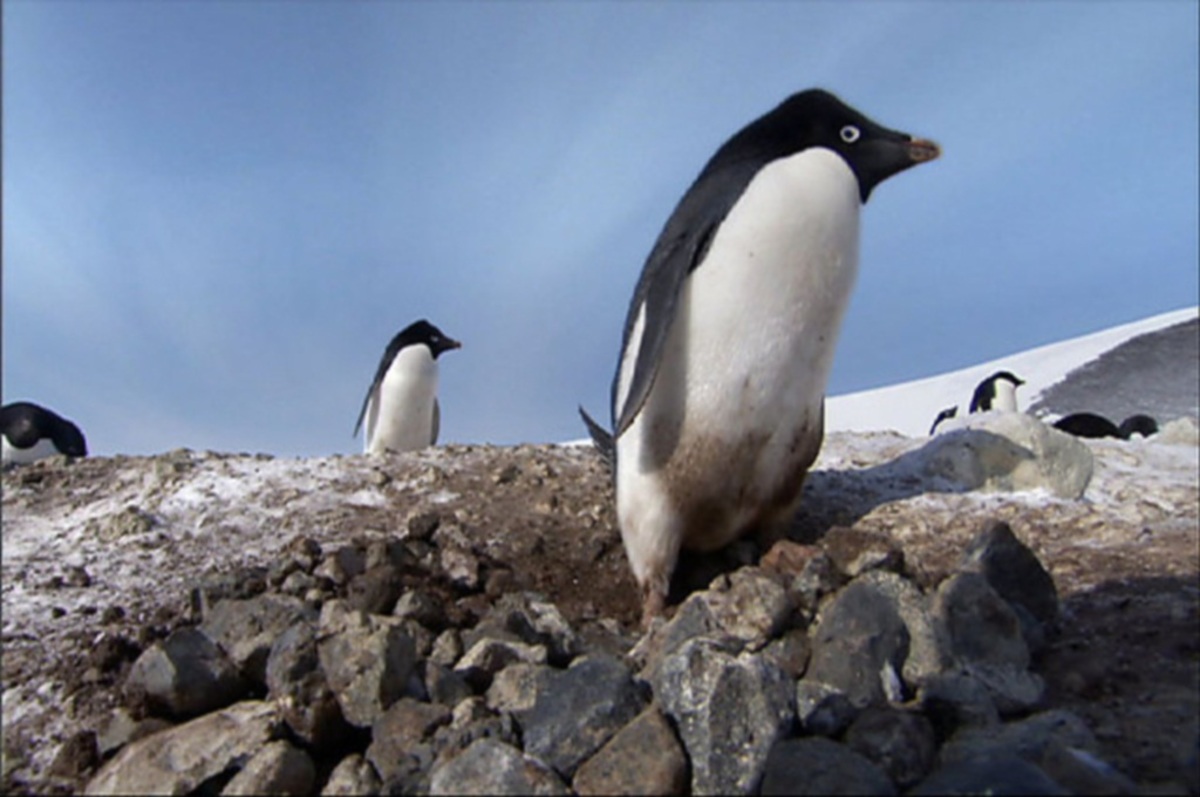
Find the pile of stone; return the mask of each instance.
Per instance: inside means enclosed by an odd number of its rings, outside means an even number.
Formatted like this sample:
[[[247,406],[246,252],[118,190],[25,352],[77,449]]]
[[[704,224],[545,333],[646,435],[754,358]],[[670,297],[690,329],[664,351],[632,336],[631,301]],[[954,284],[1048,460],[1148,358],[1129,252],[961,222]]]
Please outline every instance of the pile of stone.
[[[538,595],[463,577],[470,563],[448,563],[436,554],[437,515],[413,518],[406,539],[348,545],[327,552],[301,537],[275,565],[208,578],[193,591],[196,624],[179,627],[137,655],[123,684],[125,703],[102,727],[81,733],[72,744],[91,748],[98,767],[86,784],[87,793],[354,794],[391,793],[595,794],[638,793],[1133,793],[1134,784],[1099,758],[1097,742],[1081,719],[1065,711],[1044,711],[1044,684],[1030,665],[1059,622],[1055,584],[1035,556],[1001,521],[982,527],[952,574],[925,590],[907,576],[903,555],[887,537],[851,528],[833,528],[815,546],[780,541],[757,563],[720,576],[638,639],[610,620],[574,629],[555,606]]]

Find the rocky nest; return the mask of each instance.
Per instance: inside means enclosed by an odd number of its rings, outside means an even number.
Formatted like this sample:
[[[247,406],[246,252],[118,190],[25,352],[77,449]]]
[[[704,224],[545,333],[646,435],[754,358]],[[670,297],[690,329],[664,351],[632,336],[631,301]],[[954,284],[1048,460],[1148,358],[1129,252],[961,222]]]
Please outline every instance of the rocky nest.
[[[616,530],[608,471],[590,446],[450,446],[402,456],[287,459],[180,451],[156,457],[50,460],[6,471],[3,478],[3,785],[7,793],[700,793],[1197,792],[1200,701],[1200,467],[1194,421],[1181,420],[1150,440],[1079,442],[1040,427],[983,420],[928,441],[889,435],[832,434],[806,486],[803,508],[787,540],[740,542],[717,554],[682,561],[668,616],[644,634],[637,626],[639,603]]]

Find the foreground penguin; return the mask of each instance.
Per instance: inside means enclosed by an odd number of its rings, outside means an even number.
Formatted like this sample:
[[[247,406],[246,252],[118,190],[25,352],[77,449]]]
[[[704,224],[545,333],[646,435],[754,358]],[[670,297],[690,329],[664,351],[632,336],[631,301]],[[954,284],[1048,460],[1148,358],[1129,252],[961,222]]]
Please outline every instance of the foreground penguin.
[[[709,161],[667,221],[644,266],[626,318],[621,354],[611,393],[612,437],[587,419],[599,447],[612,446],[618,519],[627,556],[643,593],[643,621],[647,622],[663,608],[680,549],[715,550],[753,529],[771,530],[789,522],[798,504],[805,473],[817,455],[823,436],[823,401],[837,335],[857,272],[860,210],[878,184],[894,174],[939,156],[936,144],[884,128],[823,90],[797,93],[734,135]]]
[[[969,412],[974,413],[995,410],[1014,412],[1018,410],[1016,395],[1016,388],[1026,383],[1008,371],[999,371],[985,379],[977,386],[970,403]]]
[[[438,377],[437,357],[443,352],[461,347],[461,343],[444,335],[437,327],[422,319],[405,328],[391,340],[380,362],[373,381],[367,393],[353,434],[357,435],[365,420],[364,453],[403,452],[422,448],[436,443],[440,422],[440,412],[436,396]]]
[[[76,457],[87,456],[86,440],[78,426],[50,410],[30,402],[15,402],[0,407],[0,443],[3,463],[25,463],[60,454]]]

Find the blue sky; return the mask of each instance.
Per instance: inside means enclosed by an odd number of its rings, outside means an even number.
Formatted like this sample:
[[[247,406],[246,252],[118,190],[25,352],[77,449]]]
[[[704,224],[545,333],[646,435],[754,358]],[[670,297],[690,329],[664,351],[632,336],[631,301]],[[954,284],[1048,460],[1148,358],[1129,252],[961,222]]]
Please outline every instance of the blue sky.
[[[626,306],[646,255],[675,203],[717,145],[795,90],[822,85],[884,125],[938,140],[944,157],[883,184],[864,211],[861,268],[835,361],[831,395],[928,376],[1198,302],[1199,5],[1192,2],[852,2],[740,3],[90,2],[9,0],[3,4],[3,400],[37,400],[81,424],[94,454],[150,454],[178,447],[313,456],[361,450],[350,434],[367,384],[391,335],[423,316],[466,345],[441,359],[442,442],[543,442],[581,437],[579,402],[603,418]]]

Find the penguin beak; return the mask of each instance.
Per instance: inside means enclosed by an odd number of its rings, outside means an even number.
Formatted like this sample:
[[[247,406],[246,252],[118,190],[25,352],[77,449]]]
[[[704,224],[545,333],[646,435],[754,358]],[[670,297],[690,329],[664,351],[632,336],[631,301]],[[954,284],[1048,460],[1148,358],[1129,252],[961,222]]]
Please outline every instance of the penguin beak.
[[[908,143],[906,148],[908,156],[913,163],[917,164],[937,159],[941,153],[940,147],[935,142],[924,139],[913,138]]]

